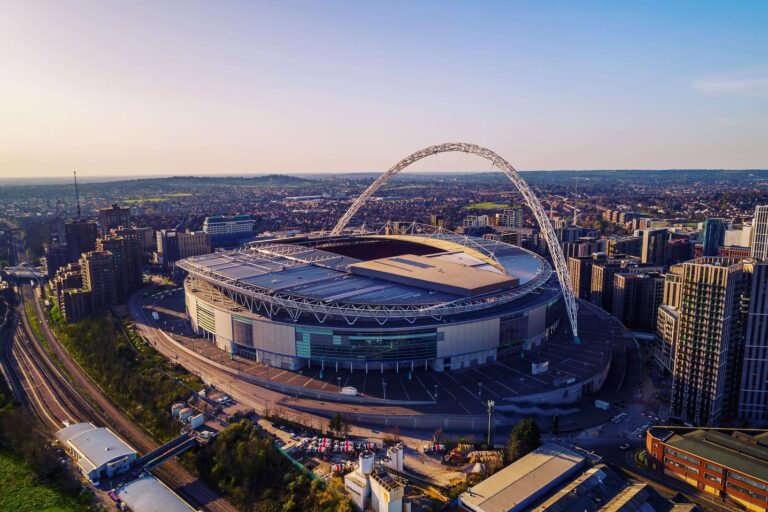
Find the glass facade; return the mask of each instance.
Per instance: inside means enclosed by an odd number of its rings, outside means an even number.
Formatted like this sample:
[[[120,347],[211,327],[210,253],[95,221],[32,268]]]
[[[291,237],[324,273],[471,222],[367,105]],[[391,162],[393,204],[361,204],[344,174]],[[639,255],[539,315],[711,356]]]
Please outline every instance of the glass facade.
[[[315,360],[354,362],[391,362],[435,358],[437,354],[437,344],[440,334],[434,329],[407,331],[362,332],[358,333],[322,328],[297,327],[295,331],[296,351],[297,357]]]

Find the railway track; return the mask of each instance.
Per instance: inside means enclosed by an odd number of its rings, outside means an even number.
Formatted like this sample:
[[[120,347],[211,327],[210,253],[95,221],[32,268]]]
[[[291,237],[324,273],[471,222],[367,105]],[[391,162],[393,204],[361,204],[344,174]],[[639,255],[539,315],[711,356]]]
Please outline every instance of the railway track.
[[[35,413],[45,423],[57,430],[63,426],[60,420],[72,418],[77,421],[89,421],[109,427],[121,435],[140,452],[149,453],[158,446],[153,439],[112,403],[101,389],[90,379],[59,342],[45,320],[44,312],[31,287],[21,286],[19,313],[21,320],[13,349],[20,371],[22,366],[31,377],[32,387],[25,389],[30,399],[29,404]],[[152,471],[186,499],[211,512],[237,512],[237,509],[197,478],[192,475],[176,460],[171,460]],[[27,300],[34,307],[40,322],[40,328],[50,347],[52,354],[47,352],[35,335],[24,309]],[[63,415],[68,418],[57,418]]]

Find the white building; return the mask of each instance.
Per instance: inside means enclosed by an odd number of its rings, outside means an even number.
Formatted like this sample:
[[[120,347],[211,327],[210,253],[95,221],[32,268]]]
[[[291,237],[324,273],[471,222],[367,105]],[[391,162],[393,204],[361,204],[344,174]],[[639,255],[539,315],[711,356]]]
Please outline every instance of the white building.
[[[237,215],[232,217],[218,216],[207,217],[204,221],[203,226],[203,231],[211,236],[215,238],[220,237],[225,237],[248,236],[252,235],[255,222],[249,215]]]
[[[107,428],[97,428],[91,423],[78,423],[63,428],[56,433],[57,438],[72,457],[84,475],[95,483],[103,476],[111,477],[128,471],[138,454],[135,450]]]
[[[752,229],[752,225],[745,225],[738,229],[730,229],[725,231],[724,246],[729,247],[751,247]]]
[[[361,510],[371,509],[377,512],[403,512],[403,506],[404,486],[385,473],[375,473],[374,468],[374,455],[369,452],[365,452],[360,455],[358,468],[344,476],[344,480],[346,489],[355,505]]]
[[[193,512],[196,510],[188,504],[164,484],[153,476],[149,475],[133,481],[124,486],[118,488],[115,492],[120,499],[134,512],[154,512],[158,511],[167,512]]]
[[[768,260],[768,205],[758,205],[755,210],[755,214],[753,222],[751,252],[751,257],[757,260],[762,261]]]

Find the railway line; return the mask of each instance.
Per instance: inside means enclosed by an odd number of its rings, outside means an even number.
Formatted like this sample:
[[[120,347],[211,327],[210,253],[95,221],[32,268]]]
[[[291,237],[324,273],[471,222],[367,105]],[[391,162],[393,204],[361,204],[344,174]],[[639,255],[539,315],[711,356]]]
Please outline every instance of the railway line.
[[[22,284],[16,309],[17,318],[3,350],[6,365],[20,384],[24,395],[21,399],[43,423],[55,431],[63,427],[63,421],[89,421],[109,427],[122,436],[140,452],[149,453],[158,446],[153,439],[112,403],[100,387],[91,380],[58,341],[45,320],[44,312],[31,287]],[[237,509],[197,478],[192,475],[176,460],[171,460],[152,471],[186,499],[203,509],[212,512],[237,512]],[[40,328],[50,348],[50,355],[35,334],[24,309],[27,302],[33,306],[40,321]]]

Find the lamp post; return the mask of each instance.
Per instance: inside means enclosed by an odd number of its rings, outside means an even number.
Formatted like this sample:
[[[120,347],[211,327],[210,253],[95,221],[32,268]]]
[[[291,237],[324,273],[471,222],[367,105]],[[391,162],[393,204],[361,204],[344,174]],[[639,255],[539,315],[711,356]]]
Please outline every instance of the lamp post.
[[[493,410],[496,403],[492,400],[488,400],[487,404],[488,420],[488,428],[487,439],[488,449],[493,449],[494,444],[493,435],[494,426],[493,423]]]

